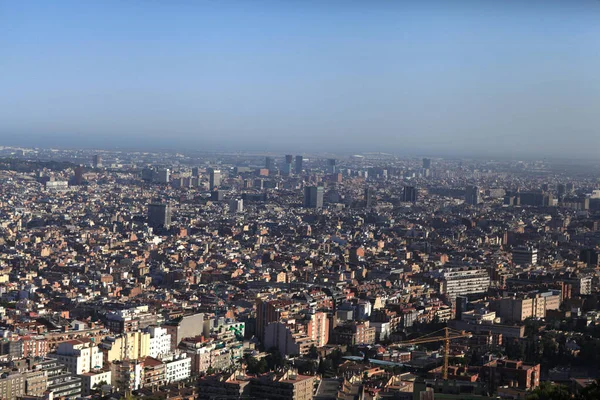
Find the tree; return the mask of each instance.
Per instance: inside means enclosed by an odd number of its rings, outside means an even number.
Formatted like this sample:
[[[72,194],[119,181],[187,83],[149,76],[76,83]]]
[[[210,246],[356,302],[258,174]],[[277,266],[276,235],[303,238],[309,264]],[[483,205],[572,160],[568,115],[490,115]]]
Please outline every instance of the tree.
[[[600,399],[600,378],[593,383],[582,389],[578,396],[575,398],[578,400],[591,400]]]
[[[526,397],[526,400],[571,400],[572,398],[571,394],[565,386],[559,385],[555,385],[551,383],[547,382],[543,382],[540,386],[533,391],[530,395]]]
[[[311,344],[309,351],[308,356],[313,359],[318,359],[319,357],[318,351],[317,347],[313,344],[312,346]]]

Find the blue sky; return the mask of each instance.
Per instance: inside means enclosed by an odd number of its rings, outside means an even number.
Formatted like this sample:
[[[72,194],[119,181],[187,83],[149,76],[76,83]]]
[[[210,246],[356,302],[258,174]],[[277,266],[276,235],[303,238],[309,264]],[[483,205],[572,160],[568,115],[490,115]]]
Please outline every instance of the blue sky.
[[[419,154],[581,156],[594,157],[600,144],[600,1],[505,0],[449,1],[349,1],[250,1],[107,0],[89,1],[55,1],[0,0],[0,144],[161,148],[195,148],[200,150],[339,151],[388,151]]]

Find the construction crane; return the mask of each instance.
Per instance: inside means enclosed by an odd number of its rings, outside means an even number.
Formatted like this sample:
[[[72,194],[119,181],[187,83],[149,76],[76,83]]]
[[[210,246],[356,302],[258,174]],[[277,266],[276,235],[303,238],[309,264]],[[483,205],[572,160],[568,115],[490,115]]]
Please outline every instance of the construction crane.
[[[460,331],[446,327],[442,329],[417,338],[400,342],[394,343],[394,345],[412,345],[436,342],[444,342],[444,362],[442,372],[442,376],[444,380],[448,379],[449,352],[450,342],[452,340],[462,338],[467,338],[472,336],[472,334],[464,331]],[[442,331],[444,335],[439,335]],[[433,336],[437,334],[439,336]]]

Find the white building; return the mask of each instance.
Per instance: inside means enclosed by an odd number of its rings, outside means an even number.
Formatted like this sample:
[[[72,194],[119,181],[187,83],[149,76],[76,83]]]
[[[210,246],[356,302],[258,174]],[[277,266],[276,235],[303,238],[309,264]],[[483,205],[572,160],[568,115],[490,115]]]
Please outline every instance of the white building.
[[[90,341],[75,340],[71,340],[59,344],[55,355],[49,354],[63,363],[64,363],[68,371],[78,375],[87,373],[93,370],[101,369],[103,364],[103,354],[100,350],[97,345]]]
[[[168,355],[171,351],[171,335],[167,333],[167,329],[155,326],[147,327],[147,331],[150,335],[150,343],[149,356],[155,358],[160,359]]]
[[[475,293],[483,293],[488,290],[490,283],[490,278],[488,272],[483,269],[471,269],[467,270],[451,270],[444,272],[442,278],[440,286],[440,292],[453,300],[458,296],[463,296]]]
[[[90,394],[92,390],[99,389],[101,385],[111,385],[111,371],[99,371],[95,372],[90,372],[80,375],[82,379],[82,394],[86,396]]]
[[[168,383],[180,381],[189,378],[191,375],[191,358],[187,357],[187,353],[181,353],[174,356],[170,359],[164,359],[166,369],[165,374],[166,382]]]

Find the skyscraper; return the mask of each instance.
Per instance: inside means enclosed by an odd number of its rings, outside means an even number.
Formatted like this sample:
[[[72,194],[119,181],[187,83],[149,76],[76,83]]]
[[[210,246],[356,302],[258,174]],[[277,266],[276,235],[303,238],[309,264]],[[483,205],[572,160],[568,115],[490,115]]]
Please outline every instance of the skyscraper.
[[[200,176],[199,171],[199,167],[193,167],[192,170],[192,176],[194,177],[198,177]]]
[[[371,207],[374,199],[374,192],[373,188],[369,187],[366,187],[364,193],[365,201],[365,205],[367,208]]]
[[[336,159],[328,159],[327,164],[328,168],[328,172],[332,174],[336,172]]]
[[[166,169],[161,169],[156,171],[156,175],[154,181],[160,183],[164,184],[168,184],[170,181],[170,171],[167,167]]]
[[[413,202],[413,203],[417,201],[417,189],[413,186],[405,186],[403,189],[403,193],[402,200],[405,202]]]
[[[265,158],[265,168],[269,170],[270,171],[274,171],[275,169],[275,163],[273,158],[268,156],[266,157]]]
[[[74,171],[74,177],[73,181],[75,185],[82,185],[83,181],[83,174],[84,170],[83,166],[79,165],[81,166],[76,167]]]
[[[210,167],[208,171],[209,173],[209,189],[212,190],[215,188],[220,186],[221,182],[221,171],[217,169],[211,168]]]
[[[298,174],[302,174],[303,170],[303,156],[299,155],[298,154],[295,158],[295,173]]]
[[[286,155],[284,161],[283,169],[283,173],[288,176],[292,174],[292,169],[293,155]]]
[[[423,158],[422,163],[422,168],[425,169],[430,169],[431,167],[431,159],[427,158]]]
[[[148,205],[148,225],[154,228],[162,227],[168,229],[171,224],[171,208],[169,204],[163,203],[153,203]]]
[[[229,206],[230,212],[235,213],[239,213],[243,212],[243,199],[232,199],[231,201],[230,199]]]
[[[321,186],[309,186],[304,188],[304,208],[322,208],[323,206],[324,188]]]
[[[94,155],[93,158],[93,167],[96,168],[101,168],[102,166],[102,157],[99,155]]]
[[[561,183],[557,185],[557,191],[559,200],[561,200],[564,195],[565,195],[566,191],[566,186],[563,184]]]
[[[477,186],[473,185],[469,185],[466,187],[465,196],[465,203],[471,205],[475,206],[481,203],[480,190],[481,189]]]

